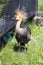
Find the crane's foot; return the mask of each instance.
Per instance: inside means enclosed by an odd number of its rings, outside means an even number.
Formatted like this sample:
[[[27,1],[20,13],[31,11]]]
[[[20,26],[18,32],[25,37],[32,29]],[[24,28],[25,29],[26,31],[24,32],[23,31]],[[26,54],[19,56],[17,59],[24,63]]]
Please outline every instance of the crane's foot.
[[[20,52],[27,52],[27,48],[24,46],[20,46],[19,49]]]
[[[18,52],[27,52],[27,47],[24,45],[15,45],[14,48],[15,51]]]
[[[27,52],[27,44],[25,44],[25,47],[24,52]]]
[[[24,52],[27,52],[27,48],[24,48]]]
[[[19,51],[22,52],[27,52],[27,44],[21,43],[19,43]]]

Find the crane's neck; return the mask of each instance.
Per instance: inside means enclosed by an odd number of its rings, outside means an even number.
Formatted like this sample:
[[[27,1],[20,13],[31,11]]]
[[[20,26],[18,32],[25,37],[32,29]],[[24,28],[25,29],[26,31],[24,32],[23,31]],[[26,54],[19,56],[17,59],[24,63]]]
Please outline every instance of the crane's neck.
[[[16,27],[16,28],[20,28],[21,22],[17,22]]]
[[[16,27],[16,31],[21,34],[23,30],[20,26],[21,24],[21,22],[17,22]]]

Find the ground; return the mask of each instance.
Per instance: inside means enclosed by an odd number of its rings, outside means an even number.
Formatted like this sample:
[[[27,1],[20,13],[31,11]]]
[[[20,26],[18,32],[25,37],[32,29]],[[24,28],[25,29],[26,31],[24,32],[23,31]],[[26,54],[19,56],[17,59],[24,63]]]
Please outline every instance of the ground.
[[[0,65],[43,65],[43,26],[36,26],[35,24],[31,23],[27,23],[28,25],[31,29],[32,34],[31,35],[31,40],[32,41],[28,42],[28,49],[26,53],[22,52],[15,52],[14,49],[15,44],[17,44],[17,42],[15,38],[15,35],[12,39],[11,37],[6,44],[6,46],[1,50],[0,51]],[[43,0],[39,0],[39,10],[42,11],[43,11],[43,2],[42,4]],[[29,21],[28,20],[28,22],[29,22]]]

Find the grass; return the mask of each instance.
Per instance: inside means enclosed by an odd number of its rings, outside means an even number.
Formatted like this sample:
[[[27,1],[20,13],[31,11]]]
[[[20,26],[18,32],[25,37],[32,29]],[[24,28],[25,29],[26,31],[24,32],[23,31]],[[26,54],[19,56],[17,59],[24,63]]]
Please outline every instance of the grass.
[[[3,9],[4,5],[0,5],[0,15],[2,10]]]
[[[39,7],[38,10],[43,11],[43,0],[38,0],[39,4],[38,3]]]
[[[15,38],[15,35],[11,40],[10,38],[6,44],[6,45],[0,52],[0,65],[43,65],[43,26],[37,26],[32,23],[29,23],[28,25],[31,29],[32,34],[31,35],[32,37],[30,42],[28,42],[28,49],[26,53],[22,52],[16,52],[12,49],[14,49],[14,45],[18,43],[17,42]],[[41,4],[43,8],[43,2],[42,4],[43,0],[39,0],[39,9],[41,11],[42,10],[43,11],[42,9],[40,9],[41,8],[40,6]]]

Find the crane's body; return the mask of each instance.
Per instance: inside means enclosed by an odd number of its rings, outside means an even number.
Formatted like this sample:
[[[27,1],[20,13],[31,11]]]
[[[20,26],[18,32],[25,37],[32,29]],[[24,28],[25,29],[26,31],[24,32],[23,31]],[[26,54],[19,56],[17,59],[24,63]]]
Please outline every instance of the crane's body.
[[[18,21],[17,23],[15,31],[16,29],[16,35],[15,36],[17,40],[20,44],[27,44],[28,42],[29,41],[30,41],[31,30],[30,29],[28,26],[19,24],[20,25],[22,26],[18,26]]]
[[[24,45],[28,43],[28,41],[30,41],[31,30],[30,29],[27,25],[23,24],[23,22],[25,22],[28,17],[27,18],[27,13],[25,11],[21,10],[16,10],[15,16],[12,18],[14,18],[18,21],[17,22],[15,29],[15,35],[16,39],[18,42],[20,46],[26,46]]]

